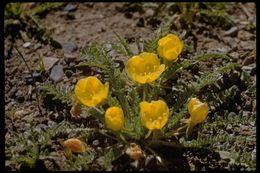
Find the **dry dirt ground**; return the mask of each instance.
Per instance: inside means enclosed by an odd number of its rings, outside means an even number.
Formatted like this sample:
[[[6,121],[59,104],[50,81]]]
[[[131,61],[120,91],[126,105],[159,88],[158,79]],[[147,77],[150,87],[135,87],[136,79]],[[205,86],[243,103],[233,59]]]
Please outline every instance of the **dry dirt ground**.
[[[208,21],[194,20],[190,28],[186,26],[183,21],[179,20],[179,15],[174,11],[175,7],[170,2],[165,5],[157,3],[143,3],[139,4],[121,3],[76,3],[67,5],[70,10],[66,10],[66,3],[62,8],[50,11],[40,18],[41,25],[51,33],[51,37],[63,45],[63,49],[57,49],[48,44],[44,44],[28,33],[12,39],[10,34],[5,34],[5,134],[6,170],[20,170],[29,168],[20,163],[14,164],[10,161],[13,156],[26,154],[24,145],[14,142],[17,134],[29,135],[31,128],[43,131],[63,121],[70,123],[77,127],[95,127],[100,126],[96,120],[90,119],[71,119],[68,112],[69,108],[57,105],[40,99],[40,104],[42,111],[42,116],[37,106],[36,90],[30,77],[29,71],[22,59],[12,47],[15,46],[20,50],[39,84],[55,80],[50,74],[54,65],[50,61],[50,66],[44,74],[37,72],[40,57],[47,61],[50,56],[58,64],[62,65],[63,72],[54,83],[64,87],[72,86],[83,76],[92,73],[74,67],[77,58],[80,54],[80,50],[93,42],[104,43],[117,41],[113,31],[115,31],[127,40],[134,52],[138,52],[134,42],[139,39],[147,40],[151,37],[166,15],[172,22],[171,32],[182,34],[185,44],[190,45],[197,54],[205,52],[227,54],[230,58],[230,62],[238,62],[242,66],[238,71],[238,76],[240,80],[243,69],[249,71],[249,78],[256,83],[256,55],[251,53],[256,49],[256,29],[255,25],[256,15],[256,7],[254,3],[241,4],[237,3],[226,3],[225,11],[231,18],[233,22],[231,26],[220,26],[212,24]],[[230,167],[225,160],[219,158],[214,152],[203,150],[177,150],[169,153],[164,150],[160,154],[169,162],[167,170],[210,170],[214,169],[233,170],[242,170],[244,165]],[[66,158],[57,139],[64,139],[73,135],[65,132],[51,140],[47,148],[54,158],[45,159],[34,169],[62,170],[66,169]],[[239,93],[239,100],[234,109],[227,106],[222,109],[228,110],[232,109],[237,114],[242,114],[248,118],[256,114],[256,100],[255,95],[248,95],[246,86],[240,83],[244,80],[236,81],[230,86],[236,85]],[[223,131],[231,130],[235,134],[245,133],[255,139],[256,131],[255,124],[245,124],[241,123],[230,127],[223,126]],[[88,141],[88,145],[98,152],[103,148],[107,140],[97,136]],[[132,170],[131,166],[126,166],[123,159],[119,163],[114,164],[111,169],[118,170],[122,169]],[[149,158],[151,160],[141,169],[148,170],[157,170],[153,159]],[[256,151],[256,139],[250,143],[240,145],[251,151]],[[193,71],[215,67],[210,62],[198,66]],[[93,163],[88,169],[92,170],[103,170]],[[214,133],[221,133],[220,130]]]

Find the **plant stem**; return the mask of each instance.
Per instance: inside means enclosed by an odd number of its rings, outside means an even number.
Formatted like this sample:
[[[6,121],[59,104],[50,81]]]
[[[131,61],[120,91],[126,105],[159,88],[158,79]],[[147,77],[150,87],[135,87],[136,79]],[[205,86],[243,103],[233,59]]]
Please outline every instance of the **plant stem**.
[[[147,97],[146,99],[147,95],[147,85],[145,84],[143,84],[143,101],[146,101]]]
[[[152,131],[153,130],[148,130],[150,131],[146,134],[145,139],[146,139],[151,135]]]
[[[167,133],[165,133],[165,134],[162,138],[170,137],[174,135],[176,135],[176,133],[180,132],[180,131],[185,129],[185,128],[189,126],[188,122],[187,124],[186,124],[179,128],[173,131],[171,131]]]
[[[94,109],[98,111],[99,113],[104,114],[104,111],[103,111],[96,107],[91,107]]]
[[[37,88],[36,82],[32,74],[32,72],[27,63],[25,60],[25,59],[22,54],[18,49],[19,48],[14,47],[15,49],[18,53],[24,62],[26,66],[29,71],[31,77],[33,81],[33,84],[36,90],[35,94],[36,92],[36,97],[37,105],[40,115],[43,116],[42,111],[40,106],[40,102]]]

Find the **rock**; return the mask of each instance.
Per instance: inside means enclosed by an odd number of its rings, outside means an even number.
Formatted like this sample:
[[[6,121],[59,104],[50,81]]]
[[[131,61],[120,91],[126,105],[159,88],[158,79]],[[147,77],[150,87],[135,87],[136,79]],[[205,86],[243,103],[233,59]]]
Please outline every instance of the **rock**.
[[[240,44],[241,48],[245,50],[252,50],[256,48],[256,42],[251,40],[247,41],[241,41]]]
[[[226,53],[230,51],[230,47],[221,43],[218,42],[214,40],[213,40],[209,42],[204,45],[204,49],[211,53],[213,52],[218,53]]]
[[[138,54],[138,48],[136,43],[132,43],[128,45],[130,46],[129,47],[130,49],[133,53],[134,54]]]
[[[70,3],[65,6],[64,11],[69,12],[71,12],[76,11],[77,7],[78,6]]]
[[[75,43],[71,42],[64,42],[66,43],[62,43],[62,46],[64,53],[68,53],[66,54],[74,52],[77,48],[77,45]]]
[[[238,30],[238,38],[242,40],[242,41],[246,41],[251,39],[254,38],[254,35],[251,33],[244,30],[240,30],[239,32]]]
[[[242,114],[243,117],[248,117],[248,119],[251,114],[251,112],[249,111],[243,111]]]
[[[98,146],[100,144],[99,140],[95,140],[92,142],[93,146]]]
[[[24,77],[26,84],[30,85],[33,84],[34,81],[39,82],[42,82],[42,77],[41,73],[35,72],[32,74],[32,76],[29,74],[25,75]],[[34,78],[34,80],[32,79]],[[33,78],[32,77],[33,75]]]
[[[27,114],[28,113],[23,110],[19,110],[14,113],[14,117],[20,117]]]
[[[240,55],[238,52],[233,52],[229,54],[231,55],[230,56],[235,59],[239,59]]]
[[[257,57],[253,56],[250,56],[246,57],[242,63],[242,66],[245,66],[250,64],[255,63],[255,58]]]
[[[45,71],[49,71],[59,60],[59,59],[51,57],[45,57],[43,58],[43,62],[45,70]]]
[[[64,54],[64,60],[67,64],[71,64],[70,63],[75,61],[77,58],[78,57],[74,54],[66,54],[68,53]]]
[[[250,75],[254,75],[254,74],[256,71],[256,64],[254,63],[255,64],[246,65],[248,66],[243,66],[241,69],[248,72]]]
[[[235,26],[229,29],[230,30],[225,31],[223,35],[225,36],[229,36],[236,37],[236,36],[238,32],[238,28]]]
[[[9,96],[10,98],[14,98],[17,91],[17,87],[15,86],[13,86],[11,90],[9,92]]]
[[[154,10],[152,9],[148,9],[147,11],[146,9],[145,16],[146,17],[152,17],[154,14]]]
[[[63,67],[63,66],[59,64],[57,65],[56,65],[52,68],[50,76],[50,79],[54,81],[54,82],[58,82],[63,79],[64,74]]]
[[[24,98],[23,93],[21,90],[18,90],[15,94],[15,96],[18,102],[20,103],[24,102]]]
[[[30,48],[28,47],[32,44],[29,42],[27,42],[23,44],[24,49],[25,48]]]
[[[225,36],[222,38],[224,43],[229,45],[229,44],[235,39],[229,36]]]
[[[41,48],[41,44],[39,43],[38,43],[34,45],[33,50],[37,50],[37,49]]]

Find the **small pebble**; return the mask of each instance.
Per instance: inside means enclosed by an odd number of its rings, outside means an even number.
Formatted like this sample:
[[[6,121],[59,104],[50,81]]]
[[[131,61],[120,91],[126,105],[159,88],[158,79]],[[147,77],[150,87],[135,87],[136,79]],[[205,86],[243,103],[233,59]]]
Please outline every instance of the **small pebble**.
[[[23,103],[24,101],[24,99],[23,92],[19,90],[15,93],[16,98],[19,103]]]
[[[154,10],[152,9],[148,9],[147,11],[146,9],[145,16],[146,17],[152,17],[154,14]]]
[[[62,80],[64,76],[63,66],[59,64],[57,65],[56,65],[52,68],[50,76],[50,79],[54,81],[54,82],[58,82]]]
[[[66,5],[64,9],[64,11],[69,12],[71,12],[76,11],[77,7],[77,5],[74,5],[70,3]]]
[[[92,142],[93,146],[98,146],[100,144],[99,140],[95,140]]]
[[[230,36],[235,37],[236,36],[238,32],[238,28],[235,26],[233,27],[228,30],[224,32],[224,36]]]
[[[43,62],[45,70],[45,71],[49,71],[59,60],[59,59],[51,57],[45,57],[43,58]]]
[[[42,82],[42,77],[41,73],[35,72],[32,74],[32,76],[29,74],[25,75],[24,78],[27,85],[28,85],[31,84],[29,85],[33,84],[33,83],[35,79],[36,82]],[[34,80],[32,79],[34,78]],[[33,75],[33,78],[32,77]]]
[[[243,117],[248,117],[248,119],[251,114],[251,112],[249,111],[243,111],[242,114]]]
[[[255,56],[249,56],[245,58],[242,64],[242,66],[245,66],[251,64],[255,62]]]
[[[77,48],[76,44],[72,42],[64,42],[66,43],[62,43],[62,46],[64,53],[68,53],[66,54],[74,52]]]
[[[235,59],[239,59],[240,55],[238,52],[233,52],[229,54],[231,55],[230,56]]]
[[[251,33],[244,30],[240,30],[239,32],[238,30],[238,33],[237,37],[243,41],[246,41],[251,39],[254,38],[254,35]]]
[[[28,47],[32,44],[29,42],[27,42],[23,44],[24,49],[25,48],[30,48]]]
[[[70,63],[75,61],[77,58],[77,56],[73,54],[66,54],[65,52],[64,57],[64,59],[67,64],[71,64]]]
[[[241,41],[240,44],[241,49],[246,50],[252,50],[256,48],[256,41],[248,40],[250,41]]]
[[[14,98],[17,91],[18,90],[16,86],[13,86],[11,90],[9,92],[9,96],[10,98]]]

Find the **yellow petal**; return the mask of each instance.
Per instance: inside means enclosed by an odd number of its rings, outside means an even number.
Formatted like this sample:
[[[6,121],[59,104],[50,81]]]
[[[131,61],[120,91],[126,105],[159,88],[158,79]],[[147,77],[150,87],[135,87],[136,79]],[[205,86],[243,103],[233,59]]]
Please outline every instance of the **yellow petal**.
[[[191,121],[193,124],[197,124],[203,122],[206,118],[208,114],[209,108],[207,103],[202,103],[200,104],[193,109],[191,113]]]
[[[160,65],[160,62],[156,54],[152,53],[144,52],[136,56],[134,56],[130,59],[128,61],[126,65],[126,71],[129,77],[133,80],[139,83],[143,84],[152,82],[159,78],[159,77],[164,70],[165,70],[164,66]]]
[[[148,75],[143,76],[145,75],[136,74],[134,75],[133,75],[132,79],[137,82],[141,84],[143,84],[147,83],[147,81],[149,77]]]
[[[63,146],[70,149],[73,152],[77,153],[81,153],[86,151],[86,144],[80,140],[75,138],[70,138],[72,139],[67,139],[67,140],[63,142]]]
[[[94,76],[90,76],[83,79],[80,79],[77,83],[75,87],[75,95],[78,100],[83,104],[87,106],[96,106],[96,105],[101,103],[102,102],[107,98],[108,94],[109,84],[107,83],[103,85],[99,79]]]
[[[158,41],[158,45],[161,46],[165,45],[166,44],[170,41],[171,41],[171,37],[169,37],[169,33],[168,35],[162,38]]]
[[[180,42],[180,39],[175,35],[173,34],[170,34],[166,35],[167,38],[175,42]]]
[[[204,103],[200,102],[200,100],[196,98],[192,98],[188,103],[188,109],[190,116],[191,114],[190,119],[190,123],[197,124],[203,122],[206,118],[208,114],[209,110],[208,104],[206,103]]]
[[[175,50],[173,49],[168,49],[167,52],[166,50],[164,55],[167,60],[172,61],[176,60],[178,55],[177,55]]]
[[[169,116],[169,110],[167,105],[164,101],[160,100],[157,101],[147,102],[144,101],[139,104],[140,106],[140,111],[141,121],[143,125],[144,126],[150,130],[159,129],[160,129],[167,123]]]
[[[189,114],[191,112],[194,106],[200,104],[201,102],[196,98],[191,98],[189,102],[188,103],[188,108]]]
[[[168,35],[162,38],[158,41],[158,44],[157,51],[160,56],[170,61],[172,61],[176,60],[178,56],[181,52],[183,48],[183,44],[182,42],[176,35],[172,34],[168,34]]]
[[[157,48],[157,52],[160,57],[164,57],[163,50],[164,52],[163,46],[158,46]]]
[[[152,53],[144,52],[139,55],[144,61],[146,65],[148,64],[154,66],[159,66],[160,62],[156,54]]]
[[[159,66],[158,70],[154,72],[149,75],[148,76],[147,82],[150,83],[148,82],[152,82],[159,78],[161,74],[165,71],[165,65],[163,64]]]
[[[124,115],[123,110],[119,107],[113,106],[115,107],[111,107],[106,110],[105,117],[105,121],[107,128],[108,128],[114,131],[119,131],[123,128],[124,122]]]

